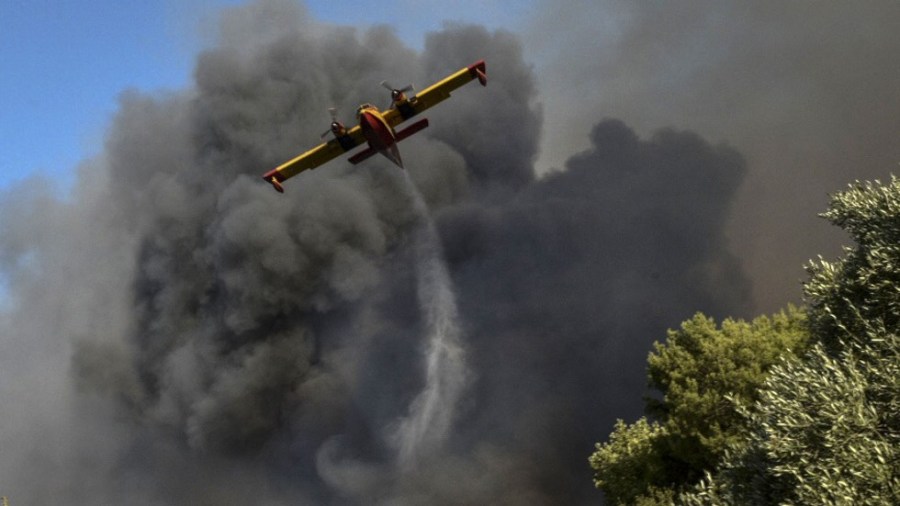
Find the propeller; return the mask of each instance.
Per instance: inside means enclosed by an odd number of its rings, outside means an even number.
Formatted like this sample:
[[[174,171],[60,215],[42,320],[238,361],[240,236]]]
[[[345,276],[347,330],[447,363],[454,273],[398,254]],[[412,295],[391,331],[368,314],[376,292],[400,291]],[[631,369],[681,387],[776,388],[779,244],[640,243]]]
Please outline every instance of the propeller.
[[[340,129],[341,125],[337,118],[337,109],[333,107],[328,109],[328,111],[331,117],[331,124],[328,130],[322,133],[320,137],[323,139],[327,137],[329,133],[336,133]]]
[[[382,86],[391,91],[391,104],[387,107],[392,107],[395,102],[399,101],[403,97],[405,93],[410,92],[415,90],[412,84],[410,84],[405,87],[400,89],[394,88],[391,84],[386,81],[382,81],[381,84]]]

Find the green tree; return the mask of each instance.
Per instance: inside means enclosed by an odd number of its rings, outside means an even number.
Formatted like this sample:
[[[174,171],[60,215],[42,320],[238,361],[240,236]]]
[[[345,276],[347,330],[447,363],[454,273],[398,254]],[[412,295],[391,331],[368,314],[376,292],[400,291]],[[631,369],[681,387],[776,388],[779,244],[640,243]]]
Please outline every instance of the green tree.
[[[660,392],[662,399],[647,399],[646,412],[654,421],[643,418],[630,426],[619,420],[607,443],[599,444],[589,461],[595,472],[595,485],[603,491],[612,504],[668,504],[676,491],[693,484],[718,462],[728,445],[740,439],[746,421],[736,411],[736,402],[751,403],[757,401],[758,391],[765,380],[767,370],[784,355],[804,351],[808,341],[804,312],[794,307],[770,317],[761,316],[750,322],[726,319],[718,329],[715,321],[699,313],[681,325],[681,329],[669,331],[666,344],[655,343],[648,360],[649,385]]]
[[[717,462],[728,442],[734,440],[743,431],[742,420],[735,409],[734,401],[754,402],[769,370],[784,354],[802,352],[807,348],[808,336],[804,312],[791,305],[787,310],[769,317],[761,316],[749,322],[726,319],[718,330],[712,319],[699,314],[683,323],[680,331],[669,331],[666,344],[654,343],[654,352],[648,356],[649,386],[663,394],[662,400],[647,399],[647,412],[663,422],[670,436],[665,440],[667,457],[684,469],[677,476],[679,482],[691,482],[700,478],[702,472]]]
[[[833,198],[825,218],[848,232],[858,245],[833,264],[820,259],[809,267],[810,279],[805,287],[813,336],[819,342],[801,362],[786,362],[774,368],[756,403],[743,410],[748,428],[745,438],[731,443],[722,463],[695,490],[681,495],[676,502],[690,505],[711,504],[816,504],[867,505],[900,504],[900,327],[900,183],[893,177],[890,184],[858,183]]]
[[[871,334],[870,330],[876,325],[896,334],[900,329],[900,216],[900,180],[892,176],[891,183],[884,185],[878,182],[854,183],[848,190],[832,196],[829,209],[820,216],[846,231],[856,243],[855,249],[845,249],[845,256],[835,262],[828,262],[821,258],[806,267],[810,277],[804,288],[809,304],[809,318],[814,333],[833,354],[839,354],[843,348],[842,341],[855,341]]]
[[[896,409],[900,371],[900,339],[895,335],[870,335],[895,350],[891,354],[851,345],[838,357],[833,357],[818,343],[803,361],[784,362],[773,369],[757,404],[746,412],[749,429],[745,440],[732,445],[715,473],[693,491],[681,495],[676,502],[687,505],[804,505],[808,504],[875,505],[900,504],[900,432],[885,414]]]
[[[597,449],[588,460],[595,471],[595,486],[605,491],[608,501],[615,503],[632,503],[639,497],[647,494],[652,484],[660,483],[665,473],[665,464],[658,449],[660,440],[667,436],[665,429],[657,423],[648,422],[645,417],[628,426],[623,421],[618,419],[607,443],[597,445]]]

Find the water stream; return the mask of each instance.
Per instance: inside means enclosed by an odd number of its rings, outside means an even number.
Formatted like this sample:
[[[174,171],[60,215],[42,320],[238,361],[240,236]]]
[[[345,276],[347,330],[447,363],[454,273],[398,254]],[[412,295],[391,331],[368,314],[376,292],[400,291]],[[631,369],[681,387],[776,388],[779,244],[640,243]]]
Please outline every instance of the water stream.
[[[414,252],[418,299],[423,318],[425,333],[424,366],[425,382],[421,391],[411,403],[408,414],[400,423],[397,434],[398,461],[401,468],[410,469],[423,458],[441,448],[445,441],[454,421],[460,398],[464,391],[469,375],[466,363],[453,284],[449,276],[440,241],[433,219],[418,189],[405,172],[419,222],[414,238]]]

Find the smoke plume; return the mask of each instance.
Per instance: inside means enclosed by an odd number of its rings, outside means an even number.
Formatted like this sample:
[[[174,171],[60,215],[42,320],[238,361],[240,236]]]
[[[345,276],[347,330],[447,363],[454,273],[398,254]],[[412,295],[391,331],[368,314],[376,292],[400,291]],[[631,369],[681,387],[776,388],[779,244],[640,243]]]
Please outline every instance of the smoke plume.
[[[802,265],[818,254],[834,257],[849,239],[816,215],[828,206],[828,195],[854,180],[886,179],[898,170],[900,117],[900,67],[894,62],[900,50],[900,3],[889,1],[856,2],[701,0],[674,2],[632,2],[625,0],[578,0],[568,2],[540,1],[525,40],[530,57],[538,62],[538,83],[549,115],[542,144],[542,168],[563,164],[574,148],[582,150],[586,143],[585,134],[601,115],[621,118],[642,134],[670,124],[690,129],[714,141],[724,140],[744,154],[748,162],[747,178],[736,194],[725,232],[752,282],[756,308],[769,313],[801,298]]]
[[[665,129],[643,138],[618,119],[604,119],[591,127],[587,149],[569,156],[564,170],[537,179],[534,175],[542,122],[537,86],[516,35],[454,24],[428,36],[423,52],[406,48],[386,27],[363,31],[320,25],[293,2],[271,0],[226,11],[218,44],[198,56],[193,87],[177,94],[124,93],[102,155],[81,165],[77,186],[65,200],[46,196],[39,175],[0,196],[0,264],[11,296],[0,316],[0,406],[0,489],[17,503],[160,504],[595,504],[586,457],[615,420],[639,413],[649,344],[698,309],[719,316],[748,311],[750,287],[724,236],[731,206],[748,166],[738,152],[685,131]],[[328,125],[327,106],[337,106],[346,122],[357,104],[383,96],[380,80],[428,84],[482,57],[488,62],[489,86],[466,86],[428,114],[434,125],[401,145],[409,174],[380,159],[354,167],[340,160],[292,179],[279,196],[257,176],[295,154]]]

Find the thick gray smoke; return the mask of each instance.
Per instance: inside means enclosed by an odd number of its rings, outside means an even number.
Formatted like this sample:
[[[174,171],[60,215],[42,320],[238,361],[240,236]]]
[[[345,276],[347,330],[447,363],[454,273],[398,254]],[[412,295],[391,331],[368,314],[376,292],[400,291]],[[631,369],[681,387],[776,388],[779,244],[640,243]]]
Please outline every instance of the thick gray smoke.
[[[651,342],[698,309],[719,316],[749,311],[749,288],[723,236],[732,201],[747,168],[740,154],[723,145],[713,146],[694,133],[664,129],[643,140],[620,120],[601,120],[591,128],[589,148],[568,158],[566,170],[538,180],[533,176],[542,120],[534,78],[515,35],[471,26],[451,26],[429,36],[421,53],[407,48],[385,27],[364,31],[319,25],[290,1],[264,1],[225,12],[219,45],[199,55],[192,89],[169,95],[124,94],[101,157],[83,163],[73,195],[61,201],[46,196],[37,177],[0,197],[0,260],[11,294],[0,325],[0,490],[18,503],[155,504],[595,504],[586,457],[616,418],[637,415],[644,387],[644,360]],[[401,145],[411,178],[382,159],[354,167],[340,160],[288,181],[286,195],[275,194],[257,175],[301,150],[328,125],[327,106],[337,106],[347,122],[356,104],[383,96],[381,79],[424,85],[480,58],[488,61],[489,87],[467,86],[429,113],[433,126]]]
[[[816,215],[827,207],[828,196],[855,179],[888,179],[900,163],[900,65],[895,64],[900,50],[900,1],[882,0],[862,2],[798,1],[687,0],[675,2],[635,2],[627,0],[539,0],[533,24],[524,39],[531,58],[538,61],[539,83],[547,110],[542,158],[549,164],[562,164],[575,147],[582,150],[584,135],[600,115],[621,118],[642,134],[666,125],[688,128],[713,141],[725,140],[748,158],[747,178],[736,196],[726,232],[753,285],[754,302],[760,310],[769,312],[801,299],[802,264],[819,254],[835,257],[849,240]]]

